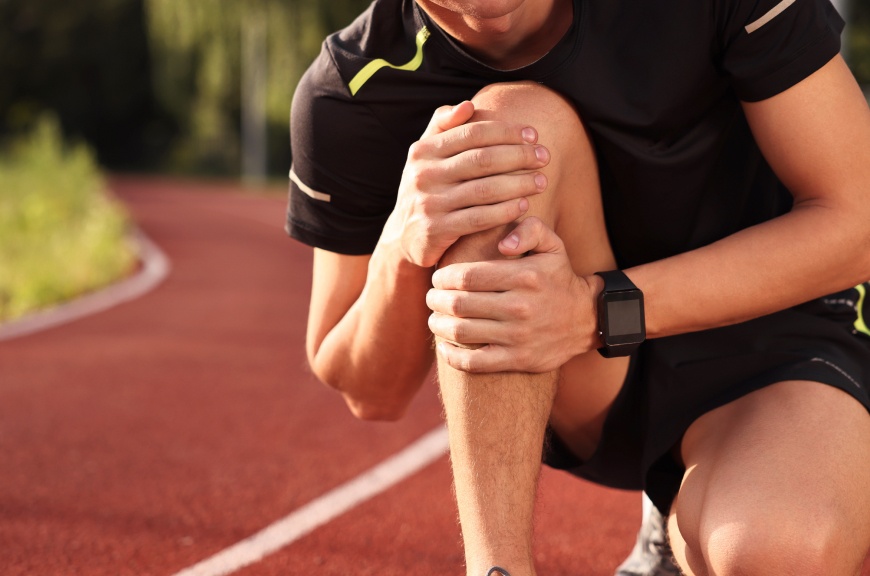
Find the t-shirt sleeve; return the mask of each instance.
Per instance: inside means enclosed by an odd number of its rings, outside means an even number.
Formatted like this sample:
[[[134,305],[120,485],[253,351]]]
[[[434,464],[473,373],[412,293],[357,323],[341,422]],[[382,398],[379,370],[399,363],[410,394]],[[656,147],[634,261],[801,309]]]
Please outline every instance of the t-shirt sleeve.
[[[397,157],[403,163],[408,150],[401,152],[395,140],[366,106],[354,102],[325,50],[302,78],[294,95],[290,122],[292,161],[286,229],[290,236],[308,245],[343,254],[358,255],[371,253],[394,206],[402,164],[396,164]]]
[[[803,80],[832,59],[840,50],[840,35],[845,23],[828,0],[721,0],[719,7],[720,29],[722,33],[722,68],[730,77],[737,96],[743,101],[758,101],[774,96]]]

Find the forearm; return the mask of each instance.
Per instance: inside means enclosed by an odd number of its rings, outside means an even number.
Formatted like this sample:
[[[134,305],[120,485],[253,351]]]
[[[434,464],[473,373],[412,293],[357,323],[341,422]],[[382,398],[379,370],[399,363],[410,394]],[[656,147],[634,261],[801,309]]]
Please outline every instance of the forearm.
[[[858,284],[870,278],[870,162],[870,110],[843,60],[837,57],[799,84],[767,100],[743,105],[756,142],[773,170],[795,197],[795,208],[786,215],[745,230],[702,249],[628,271],[629,275],[648,297],[648,330],[651,336],[662,336],[744,321]]]
[[[312,368],[321,380],[341,393],[351,409],[358,417],[369,419],[394,419],[400,416],[430,370],[434,357],[427,322],[429,311],[425,304],[425,293],[431,285],[431,270],[419,267],[405,261],[386,245],[378,245],[369,263],[365,285],[360,295],[345,314],[325,336],[312,356]]]
[[[742,231],[713,244],[675,257],[629,269],[627,273],[637,286],[645,292],[647,337],[659,337],[718,327],[743,321],[778,311],[823,295],[844,289],[870,279],[870,237],[866,224],[870,219],[867,208],[859,205],[812,203],[797,206],[788,214]]]

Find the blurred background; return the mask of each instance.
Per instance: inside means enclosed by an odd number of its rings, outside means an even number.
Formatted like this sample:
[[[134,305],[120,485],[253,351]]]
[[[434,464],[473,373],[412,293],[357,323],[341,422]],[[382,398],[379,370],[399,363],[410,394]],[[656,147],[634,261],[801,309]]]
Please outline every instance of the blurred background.
[[[7,138],[29,131],[43,113],[54,112],[67,138],[84,140],[92,146],[101,165],[111,170],[168,171],[198,174],[238,175],[242,172],[243,106],[255,109],[267,139],[266,173],[287,175],[290,156],[287,130],[290,102],[295,84],[329,32],[345,25],[369,3],[365,0],[87,0],[0,0],[0,137]]]
[[[163,171],[234,176],[243,173],[245,129],[255,133],[259,122],[266,137],[266,174],[285,176],[289,166],[288,117],[293,88],[326,34],[346,24],[368,4],[366,0],[79,0],[0,0],[0,137],[7,140],[31,129],[43,113],[55,113],[65,137],[85,141],[95,150],[99,164],[111,170]],[[860,82],[870,85],[870,0],[837,0],[838,6],[849,18],[846,53]],[[245,120],[245,109],[261,117]],[[255,145],[256,134],[248,134],[249,146]]]
[[[366,0],[13,0],[0,0],[0,283],[0,321],[89,289],[129,270],[133,257],[110,253],[123,242],[125,224],[116,207],[102,196],[101,171],[176,174],[241,178],[253,183],[285,178],[291,159],[288,131],[289,110],[294,87],[326,35],[350,22],[368,4]],[[848,22],[844,51],[860,83],[870,87],[870,0],[835,0]],[[53,288],[52,271],[69,285]],[[27,253],[40,246],[55,259]],[[89,250],[94,253],[91,263],[79,264]],[[71,245],[70,237],[90,245]]]
[[[131,272],[136,265],[135,248],[129,241],[129,222],[123,207],[105,192],[104,173],[171,174],[198,177],[242,178],[249,184],[285,181],[291,158],[288,130],[289,109],[295,85],[328,33],[346,25],[369,4],[366,0],[79,0],[0,0],[0,324],[93,289]]]

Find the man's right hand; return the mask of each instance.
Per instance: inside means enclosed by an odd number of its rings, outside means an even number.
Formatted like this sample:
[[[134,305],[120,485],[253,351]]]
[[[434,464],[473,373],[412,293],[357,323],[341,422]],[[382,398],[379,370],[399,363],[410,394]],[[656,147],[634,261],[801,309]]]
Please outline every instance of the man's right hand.
[[[437,110],[420,140],[411,146],[402,177],[396,205],[385,230],[385,237],[400,241],[402,252],[407,260],[421,267],[433,267],[450,246],[463,236],[511,223],[528,210],[527,196],[541,193],[547,186],[546,176],[537,171],[547,165],[551,156],[545,147],[537,144],[537,132],[531,127],[489,121],[469,122],[474,114],[474,105],[467,101],[455,106],[444,106]]]

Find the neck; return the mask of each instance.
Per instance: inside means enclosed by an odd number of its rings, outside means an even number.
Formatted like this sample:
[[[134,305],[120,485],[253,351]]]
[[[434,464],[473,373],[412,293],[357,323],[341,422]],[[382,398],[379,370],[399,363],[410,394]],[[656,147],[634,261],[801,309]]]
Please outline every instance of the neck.
[[[573,13],[573,0],[519,0],[502,10],[472,10],[467,7],[468,3],[454,2],[450,0],[416,0],[419,6],[448,34],[460,43],[470,53],[486,64],[498,69],[515,69],[532,63],[542,57],[554,47],[571,26]]]

